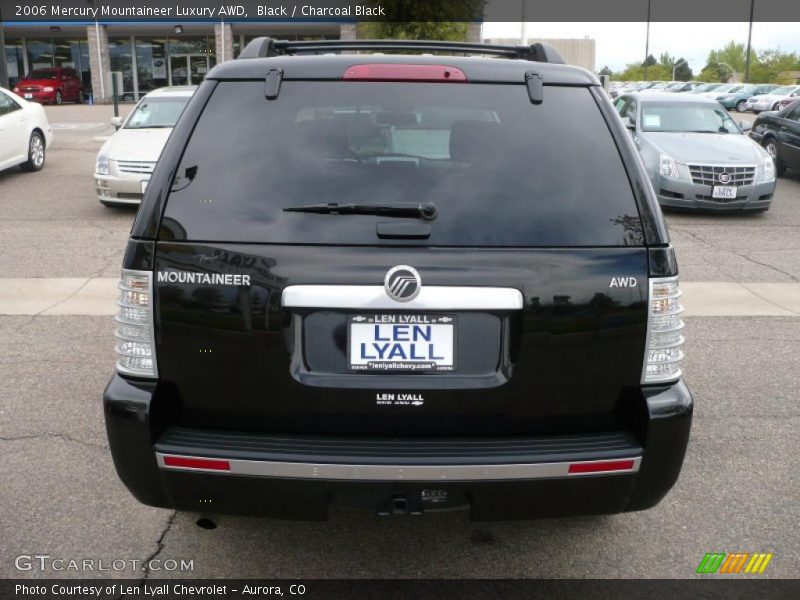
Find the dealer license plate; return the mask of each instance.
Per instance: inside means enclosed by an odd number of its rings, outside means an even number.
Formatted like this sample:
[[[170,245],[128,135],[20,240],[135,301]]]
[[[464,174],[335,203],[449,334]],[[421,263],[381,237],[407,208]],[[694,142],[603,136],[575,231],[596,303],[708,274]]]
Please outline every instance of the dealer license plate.
[[[448,314],[358,314],[348,316],[348,369],[358,371],[446,372],[455,370],[456,366],[454,346],[456,323],[456,315]]]
[[[712,198],[719,199],[735,199],[737,196],[737,186],[714,186],[712,192]]]

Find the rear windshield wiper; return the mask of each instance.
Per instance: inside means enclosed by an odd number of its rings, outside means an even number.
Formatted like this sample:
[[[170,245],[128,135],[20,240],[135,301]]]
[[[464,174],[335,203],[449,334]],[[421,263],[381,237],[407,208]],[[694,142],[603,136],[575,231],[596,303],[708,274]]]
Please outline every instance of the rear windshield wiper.
[[[348,204],[329,203],[325,204],[311,204],[282,208],[286,212],[297,212],[344,215],[352,214],[361,215],[373,215],[404,218],[420,218],[426,220],[432,220],[436,218],[438,213],[436,206],[432,203],[376,205],[366,204]]]

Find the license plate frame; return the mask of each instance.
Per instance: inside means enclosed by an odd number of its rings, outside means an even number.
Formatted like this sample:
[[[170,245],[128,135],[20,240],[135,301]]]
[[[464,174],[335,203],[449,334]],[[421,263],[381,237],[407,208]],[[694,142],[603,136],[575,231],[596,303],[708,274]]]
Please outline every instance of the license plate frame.
[[[717,199],[731,200],[737,197],[738,190],[738,186],[723,185],[725,186],[713,186],[712,191],[712,198]]]
[[[24,93],[23,98],[27,100],[29,100],[33,99],[33,94],[31,93]]]
[[[348,371],[362,374],[399,373],[429,374],[452,373],[457,370],[457,346],[458,316],[451,313],[364,313],[348,314],[346,321],[346,362]],[[365,361],[358,356],[354,361],[354,349],[360,349],[360,345],[366,338],[374,341],[374,337],[365,337],[364,327],[385,326],[381,331],[381,335],[386,335],[392,325],[407,325],[411,330],[408,334],[413,337],[415,333],[413,326],[432,326],[445,333],[437,335],[430,331],[431,342],[442,341],[442,336],[450,342],[449,352],[445,350],[441,361],[437,360],[411,359],[402,360],[375,357],[374,361]],[[429,352],[423,338],[420,348],[410,352]],[[410,340],[393,339],[388,342],[394,344],[400,343],[404,350],[403,342],[414,343]],[[355,331],[353,326],[363,330]],[[381,342],[388,341],[381,337]]]

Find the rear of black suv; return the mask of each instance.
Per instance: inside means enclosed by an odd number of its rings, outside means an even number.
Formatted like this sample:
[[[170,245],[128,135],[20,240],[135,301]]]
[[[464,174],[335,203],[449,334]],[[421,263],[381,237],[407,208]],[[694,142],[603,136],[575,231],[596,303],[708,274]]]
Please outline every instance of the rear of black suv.
[[[215,67],[190,101],[153,174],[128,245],[120,287],[117,342],[118,366],[104,396],[108,435],[118,474],[134,495],[145,504],[197,511],[323,519],[333,504],[369,507],[381,513],[411,513],[464,506],[479,520],[631,511],[654,506],[678,478],[689,435],[693,400],[681,378],[681,326],[677,267],[652,190],[628,136],[593,75],[576,68],[528,60],[439,56],[347,54],[301,56],[302,44],[265,45],[271,57],[238,60]]]

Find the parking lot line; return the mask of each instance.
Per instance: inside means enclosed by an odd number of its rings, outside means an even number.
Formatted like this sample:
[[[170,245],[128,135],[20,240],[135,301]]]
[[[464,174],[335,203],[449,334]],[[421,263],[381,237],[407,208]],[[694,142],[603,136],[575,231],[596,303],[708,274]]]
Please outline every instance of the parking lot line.
[[[7,278],[0,280],[0,315],[77,315],[94,316],[111,315],[116,314],[117,278]],[[800,283],[683,282],[681,286],[684,293],[681,301],[685,308],[685,317],[785,317],[800,316]]]

